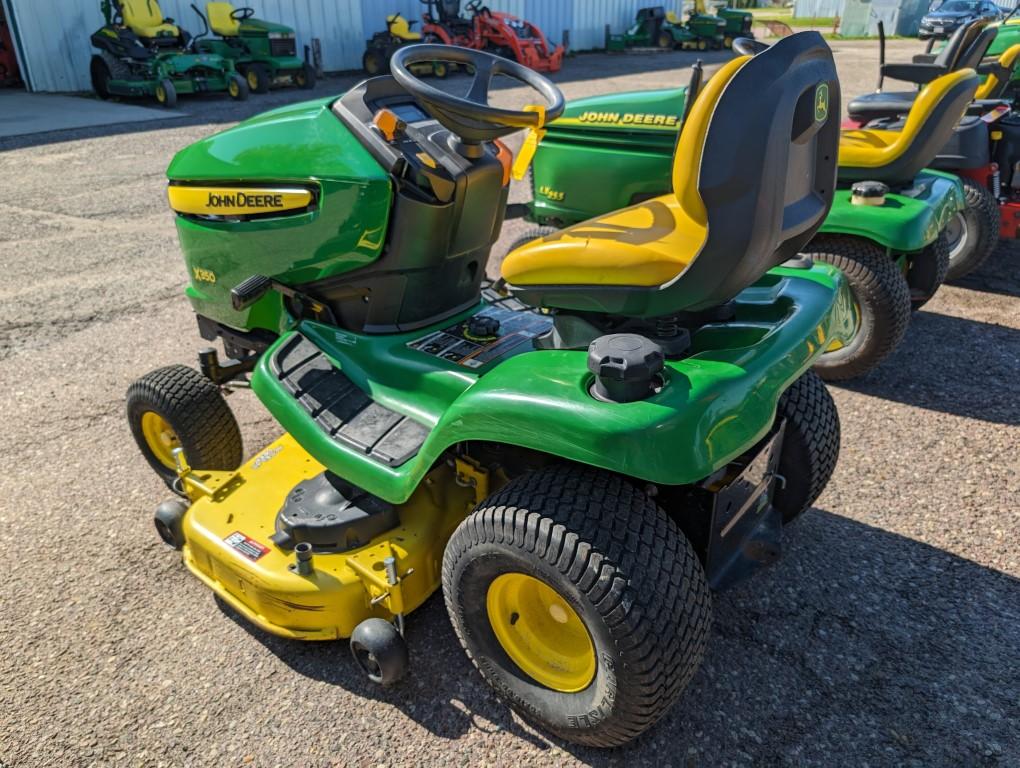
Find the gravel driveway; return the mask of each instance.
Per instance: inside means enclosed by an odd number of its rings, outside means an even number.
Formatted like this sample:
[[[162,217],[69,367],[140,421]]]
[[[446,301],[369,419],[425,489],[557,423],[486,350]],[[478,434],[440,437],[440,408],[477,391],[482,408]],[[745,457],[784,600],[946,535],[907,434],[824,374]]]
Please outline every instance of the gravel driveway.
[[[306,95],[282,91],[239,105],[213,99],[181,100],[191,118],[108,131],[42,136],[0,145],[0,413],[0,563],[0,766],[179,765],[211,766],[542,765],[817,765],[1020,766],[1020,250],[1002,249],[978,275],[944,289],[915,317],[902,349],[872,375],[851,386],[832,387],[844,423],[842,460],[828,491],[791,531],[780,563],[717,598],[714,630],[705,665],[660,726],[626,748],[604,753],[554,742],[525,724],[492,696],[463,656],[438,595],[408,621],[413,674],[392,691],[372,687],[355,669],[345,644],[304,644],[271,638],[229,615],[155,536],[150,513],[168,494],[137,453],[125,423],[122,396],[133,377],[173,361],[191,364],[200,342],[182,289],[185,277],[164,192],[166,165],[176,150],[251,113]],[[569,98],[612,90],[658,87],[685,81],[689,54],[583,56],[569,61],[558,79]],[[876,43],[835,44],[845,96],[874,87]],[[250,453],[277,434],[276,425],[249,392],[231,395]],[[917,43],[891,43],[889,59],[905,58]],[[320,82],[318,93],[340,92],[351,79]],[[517,228],[509,225],[497,254]]]

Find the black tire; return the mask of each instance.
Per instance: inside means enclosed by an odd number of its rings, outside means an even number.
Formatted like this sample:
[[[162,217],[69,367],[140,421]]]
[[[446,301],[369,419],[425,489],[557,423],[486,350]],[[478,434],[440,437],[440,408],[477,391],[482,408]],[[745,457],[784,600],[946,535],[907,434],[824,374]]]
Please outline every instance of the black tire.
[[[176,106],[177,102],[177,93],[175,87],[170,79],[163,79],[157,84],[155,93],[156,101],[163,107],[170,109]]]
[[[616,746],[633,739],[656,722],[680,695],[700,664],[711,627],[711,600],[702,566],[684,535],[652,499],[619,476],[581,466],[551,466],[517,478],[485,501],[456,529],[444,553],[442,576],[446,604],[457,636],[483,678],[517,711],[570,742],[602,747]],[[591,640],[592,676],[586,686],[568,693],[545,686],[511,660],[495,633],[487,604],[495,579],[506,576],[535,579],[570,611]],[[502,626],[514,625],[520,615],[512,612]]]
[[[859,320],[857,332],[852,340],[842,348],[824,353],[816,362],[814,368],[824,380],[844,380],[860,376],[872,370],[895,350],[905,335],[911,312],[910,290],[905,277],[894,260],[879,246],[871,241],[844,235],[820,235],[810,242],[803,254],[813,259],[834,265],[844,273],[858,308]]]
[[[154,516],[154,524],[158,534],[165,543],[177,550],[181,550],[186,542],[183,531],[183,519],[189,507],[180,500],[171,500],[162,503],[158,506]]]
[[[92,87],[97,96],[104,100],[110,99],[112,95],[109,90],[109,82],[112,78],[112,74],[109,66],[103,58],[97,55],[91,57],[90,66],[90,76]]]
[[[994,250],[999,240],[1000,220],[999,204],[989,190],[972,179],[962,178],[965,191],[966,209],[957,215],[957,220],[950,224],[950,228],[962,229],[964,233],[963,239],[959,240],[955,237],[950,237],[950,263],[946,279],[953,280],[961,278],[982,266]]]
[[[933,243],[911,258],[911,262],[906,277],[911,294],[911,309],[916,312],[931,299],[945,280],[950,264],[950,248],[948,236],[942,231]]]
[[[829,482],[837,464],[840,447],[840,424],[837,408],[823,380],[814,371],[807,371],[782,394],[777,407],[777,419],[786,419],[785,433],[777,471],[783,478],[774,494],[774,505],[781,512],[784,525],[791,522],[812,505]]]
[[[535,240],[545,237],[558,231],[555,227],[547,226],[533,226],[512,241],[506,250],[504,256],[521,247]]]
[[[674,43],[672,35],[667,32],[660,32],[657,39],[657,47],[666,50],[672,49]]]
[[[258,63],[253,63],[246,66],[243,74],[247,83],[249,91],[260,94],[268,93],[270,89],[271,79],[268,69],[264,64]]]
[[[362,61],[363,70],[371,76],[376,76],[388,74],[389,70],[389,61],[381,52],[375,49],[369,49],[364,53]]]
[[[393,624],[381,618],[370,618],[363,621],[356,626],[350,639],[350,647],[355,660],[371,681],[381,685],[387,686],[397,682],[406,674],[409,664],[408,650],[404,639]]]
[[[307,63],[294,74],[294,82],[300,89],[309,90],[314,89],[317,79],[315,69]]]
[[[449,73],[449,65],[445,62],[437,61],[432,63],[432,75],[438,79],[445,79]]]
[[[239,101],[243,101],[248,99],[250,92],[246,79],[236,72],[230,72],[227,77],[228,95],[234,100]]]
[[[179,493],[176,470],[158,457],[146,438],[142,419],[150,412],[161,418],[170,428],[173,438],[167,443],[180,446],[189,465],[195,469],[231,471],[238,468],[244,458],[241,434],[236,420],[218,387],[196,370],[182,365],[172,365],[152,371],[134,382],[127,391],[126,408],[130,429],[143,455],[153,469],[169,487]]]

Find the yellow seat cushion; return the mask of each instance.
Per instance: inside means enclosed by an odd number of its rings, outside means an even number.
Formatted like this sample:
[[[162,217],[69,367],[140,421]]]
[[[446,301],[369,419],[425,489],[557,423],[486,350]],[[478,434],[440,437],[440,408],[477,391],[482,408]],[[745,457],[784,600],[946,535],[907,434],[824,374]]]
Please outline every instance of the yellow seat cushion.
[[[124,24],[137,35],[144,38],[154,38],[164,35],[175,37],[179,35],[179,28],[172,24],[164,23],[164,17],[157,0],[121,0]]]
[[[205,7],[211,30],[222,37],[237,36],[240,32],[240,23],[230,15],[234,12],[234,8],[230,2],[208,2]]]
[[[891,164],[908,151],[927,121],[934,116],[944,96],[955,86],[964,80],[975,78],[976,74],[973,69],[961,69],[939,77],[929,83],[920,91],[911,108],[902,130],[894,131],[863,129],[846,129],[841,132],[838,161],[840,167],[881,168]],[[963,117],[962,112],[957,118]]]
[[[999,76],[995,73],[990,73],[986,78],[985,82],[979,87],[975,95],[975,99],[981,99],[990,98],[998,89],[1000,85]],[[1020,44],[1009,47],[998,57],[998,64],[1011,73],[1015,68],[1017,63],[1017,59],[1020,54]]]
[[[657,286],[670,282],[685,270],[700,250],[707,236],[707,224],[692,219],[674,195],[669,194],[580,223],[514,250],[503,262],[502,277],[513,285],[582,285]]]
[[[663,286],[678,278],[697,257],[708,239],[708,216],[698,189],[698,178],[709,125],[716,106],[726,86],[736,73],[752,57],[742,56],[729,61],[706,83],[694,102],[680,135],[674,156],[672,180],[673,192],[575,225],[516,249],[505,257],[501,271],[502,276],[510,285],[587,285],[643,287]]]
[[[407,20],[399,14],[395,14],[387,17],[387,24],[391,35],[400,39],[407,41],[419,41],[422,37],[421,33],[411,31]]]

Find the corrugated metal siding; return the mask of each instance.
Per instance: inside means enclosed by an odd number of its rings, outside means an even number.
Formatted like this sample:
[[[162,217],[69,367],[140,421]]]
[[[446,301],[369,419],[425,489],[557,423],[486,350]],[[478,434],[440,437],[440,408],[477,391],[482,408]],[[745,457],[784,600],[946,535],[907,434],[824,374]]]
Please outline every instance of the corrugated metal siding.
[[[32,91],[84,91],[90,89],[88,66],[93,51],[88,37],[103,24],[98,0],[6,0],[18,29],[26,57],[25,68]],[[385,17],[393,11],[420,22],[423,7],[418,0],[245,0],[237,5],[251,5],[257,16],[292,26],[296,30],[299,56],[314,37],[320,39],[323,68],[328,71],[359,69],[366,39],[385,28]],[[598,49],[604,45],[604,28],[608,22],[613,32],[621,32],[631,24],[638,8],[648,5],[651,0],[489,0],[488,5],[494,10],[509,12],[537,23],[552,44],[560,44],[565,30],[569,30],[572,50]],[[159,0],[163,13],[195,35],[203,26],[190,7],[191,0]],[[682,0],[666,0],[666,9],[682,13]],[[800,0],[800,2],[820,2],[828,0]]]
[[[844,0],[796,0],[794,8],[794,16],[802,18],[819,17],[829,17],[842,16]]]

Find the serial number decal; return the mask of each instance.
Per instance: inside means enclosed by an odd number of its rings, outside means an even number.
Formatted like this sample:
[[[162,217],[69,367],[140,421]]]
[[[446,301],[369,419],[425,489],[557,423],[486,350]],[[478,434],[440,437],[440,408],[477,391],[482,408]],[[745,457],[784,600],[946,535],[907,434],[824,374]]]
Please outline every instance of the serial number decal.
[[[282,451],[282,446],[277,446],[277,447],[269,449],[265,451],[254,459],[252,463],[252,469],[255,470],[259,469],[262,465],[269,461]]]
[[[238,531],[231,534],[224,539],[225,543],[243,556],[252,561],[256,561],[269,552],[269,548],[249,537],[241,532]]]

